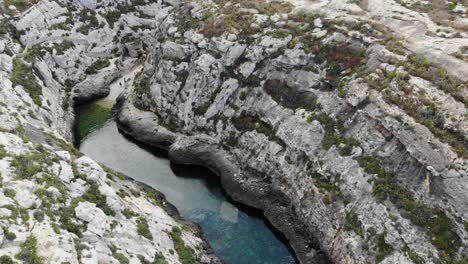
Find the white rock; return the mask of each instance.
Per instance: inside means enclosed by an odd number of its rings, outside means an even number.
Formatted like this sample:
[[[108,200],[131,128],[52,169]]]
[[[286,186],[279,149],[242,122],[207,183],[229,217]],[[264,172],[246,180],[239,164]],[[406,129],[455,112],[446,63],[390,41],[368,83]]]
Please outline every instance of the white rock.
[[[98,182],[104,182],[106,179],[106,174],[99,164],[90,158],[86,156],[83,156],[76,160],[77,167],[79,172],[84,175],[89,179]]]
[[[71,165],[65,161],[62,161],[61,159],[60,163],[61,169],[59,176],[60,180],[66,183],[69,183],[74,177],[73,171]]]
[[[77,218],[82,220],[88,223],[87,226],[87,231],[96,235],[102,237],[106,231],[109,227],[107,221],[107,217],[101,209],[97,208],[95,204],[88,202],[80,202],[75,209],[75,213]]]
[[[236,41],[237,40],[237,36],[234,34],[232,33],[227,35],[227,40],[230,41]]]
[[[15,199],[20,207],[25,208],[30,208],[34,205],[39,206],[41,203],[41,201],[34,193],[37,187],[35,183],[31,181],[16,181],[18,182],[13,182],[11,185],[7,186],[16,192],[16,194]]]
[[[12,213],[9,209],[5,208],[0,208],[0,218],[6,218],[10,217]]]
[[[256,63],[248,61],[240,65],[239,70],[240,73],[246,78],[250,76],[254,70],[256,65]]]
[[[9,56],[5,54],[0,54],[0,71],[11,72],[13,65],[12,58]]]
[[[76,179],[76,180],[68,184],[67,183],[67,188],[69,191],[69,195],[73,198],[81,196],[87,189],[87,184],[84,180],[80,179]]]
[[[320,28],[323,26],[322,23],[321,18],[316,18],[314,21],[314,26]]]
[[[56,188],[52,186],[51,186],[47,188],[46,191],[49,196],[52,197],[56,198],[61,196],[61,195],[60,191]]]
[[[115,189],[106,184],[102,184],[104,185],[99,186],[99,190],[102,194],[106,196],[106,202],[109,207],[113,210],[117,212],[121,211],[122,207],[123,207],[118,196],[115,191]]]

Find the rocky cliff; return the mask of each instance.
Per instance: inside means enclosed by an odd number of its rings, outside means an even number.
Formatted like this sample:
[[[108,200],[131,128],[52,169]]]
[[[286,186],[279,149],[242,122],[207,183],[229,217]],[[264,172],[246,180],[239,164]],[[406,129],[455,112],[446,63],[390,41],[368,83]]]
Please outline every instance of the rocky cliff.
[[[96,13],[77,4],[56,1],[1,1],[0,23],[0,263],[220,263],[203,240],[198,227],[180,218],[175,208],[167,202],[162,194],[102,165],[83,155],[71,145],[73,137],[73,98],[78,104],[109,93],[109,84],[138,62],[137,54],[140,43],[130,43],[121,46],[116,34],[125,34],[107,24],[96,24],[102,17],[96,18]],[[131,26],[141,26],[137,18],[129,17]]]
[[[468,253],[468,177],[467,120],[466,3],[459,1],[442,6],[436,2],[421,6],[410,1],[293,1],[289,3],[274,1],[197,1],[174,7],[158,26],[156,41],[148,45],[144,67],[129,90],[121,96],[116,110],[120,128],[138,140],[167,149],[172,160],[179,163],[204,165],[221,177],[224,188],[235,200],[262,209],[269,220],[287,236],[301,263],[311,263],[328,260],[338,263],[457,263],[465,260]]]
[[[83,8],[80,4],[43,0],[31,7],[19,1],[3,14],[6,35],[0,44],[2,75],[9,90],[3,98],[20,98],[26,105],[11,101],[3,119],[9,131],[23,124],[17,135],[38,121],[46,131],[56,131],[67,139],[72,138],[69,128],[73,118],[68,109],[71,98],[80,103],[108,93],[108,85],[124,71],[136,64],[143,63],[143,69],[120,98],[115,113],[122,131],[145,143],[167,149],[172,160],[179,163],[204,165],[221,177],[224,188],[235,200],[263,210],[265,215],[289,240],[301,264],[331,261],[338,263],[464,263],[468,254],[468,197],[467,49],[467,1],[360,0],[279,1],[99,1],[94,9]]]

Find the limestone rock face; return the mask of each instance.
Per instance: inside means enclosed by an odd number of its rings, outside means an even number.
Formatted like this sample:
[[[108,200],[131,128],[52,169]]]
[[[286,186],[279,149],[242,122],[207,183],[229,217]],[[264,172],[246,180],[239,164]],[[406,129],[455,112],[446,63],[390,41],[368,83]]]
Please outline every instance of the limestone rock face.
[[[73,98],[78,104],[109,94],[109,85],[126,70],[138,64],[138,58],[122,54],[129,51],[124,46],[111,40],[121,31],[130,34],[135,33],[130,27],[143,26],[142,19],[132,14],[119,14],[119,29],[115,30],[106,19],[77,3],[44,0],[38,2],[26,10],[18,8],[7,14],[0,8],[0,23],[2,27],[0,35],[0,250],[1,262],[38,263],[181,263],[183,256],[169,233],[179,230],[186,252],[191,252],[200,263],[221,263],[200,235],[199,228],[181,219],[174,207],[167,202],[162,194],[107,168],[88,157],[84,156],[71,145],[74,118],[73,109]],[[143,9],[153,9],[152,2],[139,7]],[[114,6],[118,1],[106,1],[105,6]],[[136,51],[141,51],[142,44],[135,41]],[[147,30],[143,28],[137,36],[142,37]],[[37,247],[37,253],[26,249]]]
[[[0,22],[8,23],[7,31],[0,34],[0,169],[1,176],[0,209],[0,232],[0,255],[15,256],[30,235],[41,241],[38,252],[49,263],[114,263],[121,252],[132,263],[155,261],[157,254],[170,263],[180,263],[167,231],[181,225],[168,209],[147,198],[138,184],[126,180],[87,157],[83,157],[65,144],[72,141],[73,103],[83,103],[109,93],[109,85],[125,71],[139,64],[142,68],[130,87],[120,95],[115,110],[120,129],[139,140],[168,150],[172,162],[204,165],[220,176],[225,189],[233,199],[263,210],[265,215],[288,239],[301,263],[317,263],[330,260],[337,263],[431,263],[465,261],[468,254],[468,143],[468,82],[466,8],[462,0],[446,5],[414,1],[350,1],[336,0],[272,2],[254,1],[135,1],[130,4],[122,0],[84,1],[40,0],[32,6],[1,9]],[[194,231],[183,231],[186,246],[192,248],[203,263],[218,262]],[[225,218],[234,221],[236,213],[228,206],[224,206]],[[22,170],[21,165],[31,159],[33,170]],[[141,225],[147,226],[148,233],[141,234]]]
[[[237,201],[262,209],[270,221],[284,233],[291,243],[301,263],[312,263],[326,258],[338,263],[363,263],[367,261],[389,263],[437,263],[441,258],[462,259],[468,255],[466,225],[468,204],[467,119],[466,80],[459,73],[468,71],[468,64],[447,54],[430,62],[419,56],[421,43],[409,42],[390,43],[391,33],[367,21],[370,16],[379,13],[383,19],[394,11],[387,3],[378,6],[370,0],[368,10],[338,1],[321,1],[325,15],[300,18],[293,12],[278,9],[272,14],[251,6],[235,8],[226,13],[223,4],[205,1],[190,4],[174,14],[169,13],[153,41],[147,43],[145,67],[130,89],[122,94],[116,107],[118,124],[122,130],[139,140],[168,150],[172,161],[184,164],[196,164],[208,167],[220,176],[225,190]],[[230,11],[250,22],[230,27],[218,17],[228,16]],[[408,28],[396,29],[391,21],[395,36],[406,35]],[[418,13],[397,5],[401,13]],[[203,15],[207,8],[214,13],[209,19]],[[351,11],[344,17],[336,16],[343,10]],[[187,16],[196,21],[186,26]],[[213,25],[226,28],[218,33]],[[433,21],[424,20],[431,28]],[[209,9],[216,4],[221,9]],[[432,48],[426,47],[429,53],[435,52]]]

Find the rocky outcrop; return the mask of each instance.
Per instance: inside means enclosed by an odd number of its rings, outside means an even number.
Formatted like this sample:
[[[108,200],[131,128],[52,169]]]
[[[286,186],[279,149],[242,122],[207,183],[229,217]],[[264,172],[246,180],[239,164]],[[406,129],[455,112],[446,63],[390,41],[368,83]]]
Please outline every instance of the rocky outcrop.
[[[126,45],[112,44],[112,38],[118,33],[107,25],[98,32],[82,35],[87,26],[83,26],[83,17],[89,18],[86,12],[93,12],[78,5],[53,1],[41,1],[27,10],[9,9],[0,15],[0,201],[0,263],[221,263],[203,238],[199,227],[180,218],[176,209],[157,191],[108,168],[83,155],[70,144],[73,132],[73,99],[80,103],[109,93],[109,84],[126,70],[132,68],[139,60],[129,55],[125,56],[116,55]],[[129,18],[129,25],[141,25]]]
[[[262,209],[269,220],[287,236],[301,263],[313,263],[325,255],[334,262],[434,263],[462,259],[467,255],[466,208],[468,179],[466,113],[466,83],[429,61],[417,55],[386,28],[350,17],[334,18],[312,14],[294,14],[285,4],[266,5],[239,2],[233,5],[206,1],[194,3],[168,15],[157,34],[158,42],[148,45],[145,67],[131,89],[121,96],[116,112],[120,128],[137,140],[166,149],[174,162],[207,166],[221,177],[224,188],[237,201]],[[236,24],[230,16],[235,16],[247,22]],[[456,61],[462,65],[466,68],[466,62]]]
[[[308,2],[250,1],[215,2],[206,0],[188,2],[172,1],[100,1],[93,10],[59,1],[41,1],[28,10],[8,9],[2,16],[14,17],[0,48],[4,52],[0,66],[5,81],[1,83],[7,106],[0,117],[6,129],[40,142],[46,138],[37,128],[69,138],[73,117],[67,107],[72,97],[81,102],[106,94],[108,83],[121,74],[121,70],[143,61],[143,69],[133,82],[133,86],[121,95],[115,112],[121,130],[140,141],[169,150],[169,157],[177,163],[205,165],[220,176],[225,189],[235,200],[263,210],[266,216],[289,240],[302,264],[329,260],[339,263],[430,263],[466,261],[468,232],[467,96],[466,32],[462,29],[466,18],[463,0],[443,6],[439,0],[428,9],[414,1],[354,1],[332,0]],[[107,234],[106,223],[91,220],[110,209],[118,212],[118,199],[106,200],[104,209],[85,199],[73,208],[78,221],[90,220],[89,235]],[[76,179],[75,171],[66,170],[59,176],[75,193],[84,194],[99,177]],[[27,206],[37,204],[35,196],[22,195],[17,203]],[[26,82],[14,73],[23,73],[38,84]],[[34,184],[24,182],[20,189],[32,189]],[[25,69],[35,69],[33,76],[27,75]],[[51,194],[58,195],[56,190],[48,188]],[[96,168],[86,171],[94,176]],[[5,209],[0,214],[9,215]]]

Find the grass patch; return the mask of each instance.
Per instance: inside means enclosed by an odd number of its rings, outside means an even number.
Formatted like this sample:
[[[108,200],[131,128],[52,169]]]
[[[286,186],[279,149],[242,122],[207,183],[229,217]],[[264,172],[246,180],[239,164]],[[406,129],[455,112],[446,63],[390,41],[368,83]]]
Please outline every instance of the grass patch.
[[[129,264],[130,262],[128,258],[122,253],[118,252],[117,252],[113,254],[113,257],[121,264]]]
[[[149,229],[149,227],[146,219],[142,217],[139,217],[137,221],[137,233],[142,236],[150,240],[153,240],[153,237]]]
[[[5,8],[6,8],[11,5],[15,6],[16,7],[18,11],[22,12],[26,10],[38,1],[32,0],[34,1],[26,0],[5,0],[4,3]]]
[[[43,264],[44,262],[44,258],[38,255],[37,243],[37,239],[32,235],[30,235],[20,246],[20,251],[16,256],[17,259],[24,261],[24,263],[33,264]]]
[[[99,191],[98,184],[94,182],[90,181],[89,182],[90,186],[86,192],[82,195],[82,199],[95,204],[99,208],[107,215],[114,216],[115,212],[107,205],[106,200],[106,196]]]
[[[13,70],[11,79],[13,86],[21,85],[30,96],[33,101],[36,105],[41,106],[42,87],[38,83],[36,77],[33,73],[34,72],[32,68],[24,63],[19,59],[15,58],[13,62]]]
[[[77,129],[76,133],[79,140],[83,140],[87,136],[97,129],[102,128],[105,124],[111,117],[111,109],[98,104],[90,104],[81,107],[77,109],[77,114],[76,119],[77,125],[76,129]]]
[[[381,163],[375,156],[364,156],[357,159],[361,167],[368,173],[378,175],[373,181],[373,193],[378,201],[382,202],[388,199],[399,208],[401,209],[401,215],[409,220],[414,224],[421,227],[431,239],[432,244],[438,249],[445,252],[448,256],[454,256],[457,252],[462,243],[460,238],[455,231],[455,226],[447,215],[442,210],[435,208],[429,208],[420,202],[415,200],[409,192],[400,187],[394,174],[386,172],[382,167]]]
[[[6,157],[7,155],[7,153],[5,149],[4,145],[1,145],[0,143],[0,159],[2,159]]]
[[[450,94],[457,100],[461,102],[466,106],[468,106],[468,102],[467,98],[463,96],[463,82],[455,77],[449,74],[446,70],[442,68],[437,66],[428,60],[420,56],[416,55],[411,55],[406,62],[402,62],[402,64],[408,72],[412,75],[414,75],[430,81],[438,88]]]
[[[137,214],[133,211],[127,208],[126,208],[120,212],[128,219],[132,219],[130,218],[135,217],[139,215]]]
[[[343,124],[339,121],[335,120],[327,114],[322,112],[318,114],[313,114],[307,117],[307,121],[311,122],[315,120],[319,121],[323,128],[325,132],[324,136],[321,143],[321,147],[326,150],[330,149],[330,147],[334,145],[338,147],[340,155],[345,156],[351,156],[353,147],[357,147],[360,146],[359,141],[352,137],[346,137],[342,135],[344,129]],[[342,144],[344,146],[339,147]]]
[[[36,174],[42,171],[42,164],[46,163],[50,165],[50,161],[51,160],[47,161],[48,158],[46,154],[35,152],[32,153],[17,155],[13,157],[11,164],[15,169],[16,174],[18,179],[30,179]]]
[[[99,59],[89,66],[85,71],[86,74],[95,74],[100,70],[109,66],[110,66],[110,61],[107,59]]]
[[[178,228],[174,226],[169,234],[174,243],[175,249],[176,250],[179,257],[180,262],[183,264],[196,264],[200,263],[200,262],[193,249],[186,246],[184,242],[181,237],[181,230]]]
[[[14,264],[16,263],[10,256],[4,255],[0,257],[0,263],[3,264]]]

